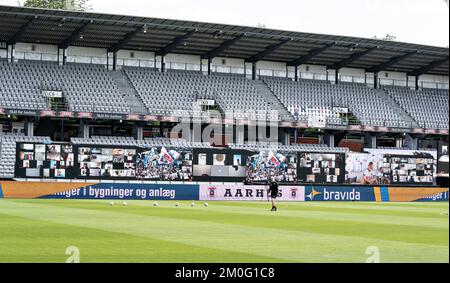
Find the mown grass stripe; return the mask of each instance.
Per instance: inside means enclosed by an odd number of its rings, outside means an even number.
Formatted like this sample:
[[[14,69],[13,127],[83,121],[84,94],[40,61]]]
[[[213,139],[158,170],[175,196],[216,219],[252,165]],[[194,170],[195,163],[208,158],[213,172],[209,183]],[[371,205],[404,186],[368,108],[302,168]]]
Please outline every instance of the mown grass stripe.
[[[448,247],[425,244],[415,244],[369,239],[362,237],[351,237],[301,232],[296,232],[280,229],[259,228],[242,225],[227,225],[200,221],[171,219],[165,217],[143,216],[136,215],[132,217],[128,214],[115,213],[91,210],[49,206],[36,204],[17,203],[8,203],[14,207],[1,208],[1,213],[71,225],[160,239],[168,241],[228,251],[250,253],[255,255],[273,257],[285,260],[292,260],[300,262],[364,262],[366,257],[365,250],[370,245],[378,246],[381,250],[384,262],[432,262],[439,261],[448,262]]]

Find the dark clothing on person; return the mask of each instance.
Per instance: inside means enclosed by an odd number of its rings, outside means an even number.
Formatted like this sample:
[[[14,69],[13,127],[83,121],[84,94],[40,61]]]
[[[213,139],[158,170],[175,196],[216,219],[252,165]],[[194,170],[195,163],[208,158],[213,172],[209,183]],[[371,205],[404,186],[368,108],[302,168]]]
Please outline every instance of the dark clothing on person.
[[[276,199],[278,197],[279,191],[279,186],[276,182],[272,182],[269,187],[269,192],[272,199]]]

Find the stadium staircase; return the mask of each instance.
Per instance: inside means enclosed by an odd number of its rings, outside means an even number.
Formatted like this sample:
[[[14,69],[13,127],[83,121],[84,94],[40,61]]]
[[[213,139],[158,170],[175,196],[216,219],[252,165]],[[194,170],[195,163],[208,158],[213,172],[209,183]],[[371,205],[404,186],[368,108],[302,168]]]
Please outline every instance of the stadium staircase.
[[[143,102],[138,94],[126,72],[119,70],[121,71],[114,71],[110,73],[115,83],[119,89],[122,94],[125,101],[126,101],[127,105],[131,109],[131,113],[136,114],[148,114],[148,111],[145,106]]]
[[[403,122],[409,124],[407,125],[411,125],[411,128],[420,128],[419,124],[410,116],[400,104],[390,97],[390,95],[384,90],[378,89],[380,90],[376,90],[376,92],[381,99],[385,102],[387,106],[386,107],[390,108],[396,113],[400,116]]]
[[[277,111],[282,121],[292,121],[293,123],[294,119],[291,114],[283,104],[266,83],[262,80],[254,80],[256,81],[252,81],[255,88],[258,92],[270,106],[272,110]]]

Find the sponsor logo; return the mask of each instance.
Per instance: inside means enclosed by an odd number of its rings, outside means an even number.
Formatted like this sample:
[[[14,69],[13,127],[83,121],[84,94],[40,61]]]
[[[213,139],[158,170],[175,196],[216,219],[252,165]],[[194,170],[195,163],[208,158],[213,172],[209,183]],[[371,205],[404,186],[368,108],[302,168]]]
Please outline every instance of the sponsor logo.
[[[158,116],[154,115],[145,115],[144,118],[145,121],[156,121],[160,120],[158,118]]]
[[[50,111],[41,111],[40,116],[43,117],[56,117],[56,112],[54,111],[48,110]]]
[[[74,118],[74,113],[72,112],[62,111],[64,112],[60,112],[59,115],[60,117],[73,118]]]
[[[218,189],[215,187],[210,187],[208,188],[209,192],[209,195],[211,198],[215,198],[215,191]]]
[[[200,185],[200,200],[245,201],[266,201],[268,196],[268,190],[267,186],[256,186],[234,185],[219,185],[215,186],[205,185]],[[278,196],[277,196],[280,201],[304,201],[304,187],[296,186],[280,186]]]
[[[417,200],[418,201],[428,202],[428,201],[432,202],[447,201],[449,200],[449,192],[447,191],[448,192],[444,192],[433,195],[428,196],[424,198]]]
[[[77,113],[78,118],[85,118],[92,119],[93,117],[93,113],[84,112],[81,112]]]
[[[125,120],[134,121],[139,121],[141,120],[141,116],[140,115],[130,114],[131,115],[127,115],[127,119]]]
[[[314,200],[316,197],[317,196],[322,194],[323,193],[316,191],[313,187],[312,190],[310,194],[306,195],[306,199],[307,198],[310,200]]]
[[[310,187],[306,189],[306,194],[305,199],[308,201],[375,201],[375,196],[373,187],[325,187]]]
[[[199,200],[199,185],[168,185],[146,184],[114,184],[102,183],[95,185],[73,189],[55,191],[54,193],[37,196],[36,197],[47,199],[96,199],[141,200],[139,199],[148,200]]]

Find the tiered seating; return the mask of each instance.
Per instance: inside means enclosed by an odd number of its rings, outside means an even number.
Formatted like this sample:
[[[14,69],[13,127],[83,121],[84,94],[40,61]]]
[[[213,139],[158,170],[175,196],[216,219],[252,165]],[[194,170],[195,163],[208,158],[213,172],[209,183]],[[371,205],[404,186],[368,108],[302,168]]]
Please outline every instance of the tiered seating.
[[[69,105],[69,110],[82,112],[119,113],[125,114],[130,112],[129,108],[110,74],[103,66],[83,64],[70,64],[63,67],[53,63],[20,62],[16,64],[0,63],[0,100],[2,105],[22,109],[33,109],[40,110],[48,108],[45,98],[41,94],[42,90],[53,90],[62,91]]]
[[[92,137],[88,139],[78,138],[72,138],[71,141],[73,144],[80,145],[94,145],[115,146],[137,146],[137,141],[132,137],[124,137],[104,136],[92,136]]]
[[[321,107],[327,107],[331,110],[334,107],[344,107],[349,109],[363,125],[382,126],[398,125],[398,121],[402,120],[386,103],[379,95],[376,90],[371,89],[361,84],[341,83],[337,85],[333,85],[329,82],[309,80],[302,80],[299,82],[295,82],[289,79],[283,78],[264,77],[263,79],[287,108]]]
[[[350,151],[348,148],[334,147],[329,147],[323,144],[318,145],[304,144],[283,145],[276,143],[249,143],[245,144],[234,144],[230,145],[230,148],[235,149],[247,150],[254,151],[266,151],[270,150],[275,151],[303,152],[313,152],[346,153]]]
[[[202,75],[196,72],[189,72],[169,71],[166,73],[160,73],[157,69],[145,68],[135,68],[127,67],[123,69],[130,79],[134,87],[151,114],[166,115],[173,115],[175,110],[184,110],[189,116],[192,112],[193,106],[195,99],[195,93]]]
[[[22,135],[12,134],[7,134],[0,136],[1,140],[0,163],[0,178],[14,178],[14,173],[16,157],[16,143],[21,142],[40,143],[51,140],[50,137],[30,137]]]
[[[162,146],[176,148],[212,148],[212,146],[207,142],[195,142],[187,141],[184,139],[180,139],[158,138],[147,138],[143,141],[139,141],[139,145],[143,147],[158,147]]]
[[[43,110],[47,108],[47,104],[45,99],[41,93],[40,81],[24,70],[26,68],[22,65],[15,65],[0,61],[0,106],[7,108],[26,110]]]
[[[268,104],[258,92],[250,81],[241,75],[223,74],[214,74],[208,78],[207,82],[206,89],[213,92],[214,96],[218,98],[222,108],[225,111],[231,111],[235,112],[235,118],[246,118],[248,113],[251,117],[251,111],[257,111],[255,119],[264,119],[269,116],[271,116],[271,110]]]
[[[444,91],[440,90],[427,90],[417,91],[402,87],[389,87],[385,89],[395,101],[416,121],[417,121],[420,126],[424,128],[445,129],[449,129],[449,94],[448,90]]]
[[[196,148],[209,148],[213,147],[207,142],[190,142],[183,139],[156,138],[147,138],[143,140],[137,140],[132,137],[118,137],[98,136],[94,136],[88,139],[78,138],[72,138],[71,141],[73,144],[80,145],[91,145],[114,146],[136,147],[135,146],[146,148],[144,147],[159,147],[163,146],[168,147]]]
[[[270,109],[267,102],[260,96],[251,82],[241,75],[221,74],[214,74],[210,76],[206,76],[200,72],[172,70],[162,73],[155,69],[143,68],[134,68],[126,67],[124,69],[150,113],[155,114],[174,114],[174,110],[183,110],[187,113],[192,114],[193,110],[193,106],[197,97],[201,98],[205,96],[214,98],[224,111],[232,111],[237,112],[235,116],[239,118],[243,117],[252,110],[263,112],[258,116],[266,118]]]

